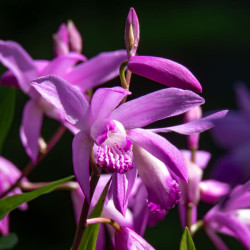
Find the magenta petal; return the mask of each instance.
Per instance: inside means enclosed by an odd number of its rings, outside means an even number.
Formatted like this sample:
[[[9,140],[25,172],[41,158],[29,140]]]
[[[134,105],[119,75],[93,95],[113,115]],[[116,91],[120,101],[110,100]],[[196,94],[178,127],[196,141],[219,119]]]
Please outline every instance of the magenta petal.
[[[12,71],[15,76],[17,79],[21,89],[26,93],[29,91],[30,87],[29,82],[39,76],[37,71],[33,60],[23,48],[18,44],[14,42],[10,41],[0,41],[0,62],[11,71]]]
[[[202,200],[208,203],[215,203],[217,202],[230,191],[230,185],[226,183],[221,182],[214,180],[204,180],[206,181],[201,181],[199,187],[200,185],[200,190],[201,200]]]
[[[120,87],[114,87],[112,88],[101,88],[99,89],[95,92],[91,101],[90,107],[91,113],[91,120],[99,120],[103,122],[103,118],[104,119],[110,116],[112,111],[117,107],[124,97],[131,94],[132,93]]]
[[[154,133],[147,131],[143,129],[134,129],[129,131],[128,132],[128,138],[135,143],[146,150],[165,164],[169,170],[171,170],[175,175],[184,180],[187,181],[188,177],[186,162],[180,151],[173,145],[164,138]]]
[[[218,119],[222,118],[226,115],[228,111],[226,110],[222,110],[224,111],[220,111],[213,114],[200,119],[191,121],[192,122],[184,123],[185,124],[170,127],[153,129],[150,129],[150,131],[155,132],[174,132],[186,135],[190,135],[196,133],[200,133],[205,131],[213,127],[214,127],[214,122]]]
[[[159,212],[164,212],[174,207],[176,203],[180,200],[180,190],[178,189],[178,185],[175,180],[173,180],[165,164],[148,152],[135,144],[133,144],[133,151],[135,159],[139,174],[147,190],[148,194],[148,204],[151,210],[155,210]]]
[[[66,54],[69,52],[69,45],[68,32],[67,27],[64,23],[62,24],[61,24],[56,34],[53,35],[54,52],[54,56],[56,57],[61,55]]]
[[[72,71],[74,65],[78,62],[84,62],[86,59],[86,57],[82,55],[77,53],[71,52],[57,57],[51,61],[43,72],[43,75],[47,75],[52,74],[58,75],[62,77]]]
[[[7,214],[0,222],[0,235],[8,235],[9,233],[9,214]]]
[[[134,73],[150,79],[170,87],[175,87],[194,91],[200,93],[202,92],[202,88],[199,82],[194,76],[187,68],[180,64],[170,60],[164,58],[148,56],[132,56],[129,60],[127,65],[129,70],[130,70]]]
[[[122,50],[111,52],[106,52],[102,53],[91,59],[77,66],[68,74],[64,78],[72,84],[77,85],[82,91],[86,91],[90,89],[100,85],[118,76],[119,74],[119,68],[121,63],[127,58],[126,51]]]
[[[220,232],[221,231],[223,232],[226,228],[230,233],[230,235],[234,237],[240,241],[247,249],[250,249],[250,240],[249,242],[250,236],[250,231],[247,226],[242,223],[232,216],[225,213],[218,212],[218,213],[213,214],[209,221],[205,221],[205,223],[209,223],[210,227],[211,227],[216,231]]]
[[[130,57],[131,56],[135,56],[139,42],[140,36],[139,23],[137,15],[134,9],[135,8],[130,8],[130,10],[126,21],[125,32],[125,45],[127,50],[128,56],[129,59]]]
[[[187,90],[183,90],[175,88],[169,88],[158,91],[149,94],[125,103],[120,106],[112,112],[112,119],[120,121],[126,129],[136,128],[145,126],[153,122],[169,117],[175,116],[183,113],[196,106],[204,103],[204,99],[192,92]]]
[[[196,150],[195,158],[195,162],[201,169],[205,169],[206,168],[209,161],[211,157],[211,154],[209,152],[205,151],[198,150],[197,152]],[[189,150],[181,150],[181,151],[185,157],[186,158],[191,161],[191,151]]]
[[[40,136],[43,117],[43,112],[37,105],[33,100],[29,100],[25,106],[23,113],[22,124],[20,128],[20,134],[22,142],[25,148],[26,152],[29,156],[31,158],[32,162],[35,162],[37,158],[39,150],[38,140]]]
[[[10,71],[6,71],[1,77],[0,81],[2,85],[8,86],[11,87],[20,88],[20,87],[16,78],[14,74]]]
[[[183,203],[179,202],[178,207],[180,219],[182,228],[185,229],[187,220],[186,221],[187,206],[182,204]],[[197,220],[197,206],[193,206],[192,209],[192,224],[195,224]]]
[[[223,242],[219,237],[213,230],[209,229],[205,229],[206,232],[209,237],[213,243],[216,247],[217,249],[222,250],[229,250],[229,249]]]
[[[74,21],[70,21],[72,20],[68,21],[68,30],[69,40],[69,44],[71,51],[72,51],[76,52],[81,53],[82,49],[82,38],[79,32],[73,22]]]
[[[72,144],[73,154],[73,160],[74,172],[77,180],[88,202],[90,202],[90,184],[89,180],[90,176],[89,171],[89,161],[91,149],[93,145],[93,143],[89,138],[87,134],[82,131],[80,131],[80,132],[76,134],[73,140],[73,146]]]
[[[84,95],[74,86],[73,86],[63,79],[57,76],[53,75],[48,76],[39,78],[33,81],[31,85],[35,88],[44,99],[55,107],[66,120],[73,124],[77,124],[81,123],[89,105]]]
[[[115,232],[115,249],[118,250],[126,250],[130,249],[143,250],[147,249],[148,250],[153,250],[154,248],[140,236],[132,230],[126,227],[121,227],[121,229]]]
[[[113,198],[114,204],[117,210],[124,216],[125,216],[128,204],[128,198],[136,178],[137,174],[137,171],[134,167],[134,169],[124,174],[115,173],[112,175],[113,189]]]

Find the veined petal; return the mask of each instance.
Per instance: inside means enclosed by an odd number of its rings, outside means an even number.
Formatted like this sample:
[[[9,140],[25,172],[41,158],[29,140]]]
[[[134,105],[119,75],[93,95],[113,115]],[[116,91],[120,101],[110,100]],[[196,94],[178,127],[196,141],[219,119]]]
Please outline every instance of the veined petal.
[[[91,120],[94,121],[98,120],[102,121],[110,116],[112,111],[117,107],[124,97],[131,94],[132,93],[120,87],[114,87],[112,88],[101,88],[97,90],[94,94],[90,104]]]
[[[32,162],[35,162],[37,158],[39,150],[38,140],[41,132],[41,129],[43,117],[43,112],[37,105],[33,100],[29,100],[25,106],[23,113],[22,124],[20,128],[20,134],[23,146],[25,147],[26,152],[29,156],[31,158]]]
[[[159,120],[169,117],[175,116],[183,113],[196,106],[204,103],[204,99],[192,92],[187,90],[183,90],[175,88],[169,88],[158,91],[149,94],[125,103],[120,106],[112,112],[112,119],[120,121],[124,126],[127,129],[142,127]]]
[[[26,93],[30,90],[30,86],[29,82],[39,76],[37,71],[33,60],[23,48],[18,44],[14,42],[10,41],[0,41],[0,62],[6,67],[13,72],[13,73],[17,79],[21,89]]]
[[[60,56],[57,57],[50,62],[46,68],[43,73],[43,75],[47,75],[52,74],[58,75],[62,77],[64,76],[71,71],[72,71],[74,65],[78,62],[82,62],[86,61],[87,58],[83,55],[78,53],[70,52],[71,53],[64,54]]]
[[[173,172],[176,176],[186,181],[187,181],[188,177],[186,162],[180,151],[173,145],[164,138],[152,132],[141,129],[134,129],[129,131],[128,132],[128,138],[134,143],[138,145],[146,150],[165,164],[169,170]]]
[[[124,216],[125,216],[128,204],[128,198],[134,183],[137,175],[137,171],[136,168],[133,169],[123,174],[118,173],[114,173],[112,176],[113,188],[113,198],[114,204],[117,210]]]
[[[224,111],[220,111],[213,114],[200,119],[194,120],[190,122],[182,124],[182,125],[173,126],[164,128],[150,129],[150,131],[158,133],[159,132],[174,132],[186,135],[190,135],[196,133],[200,133],[205,131],[213,127],[214,127],[214,121],[218,119],[222,118],[227,114],[228,110],[222,110]]]
[[[170,87],[175,87],[183,89],[191,90],[195,92],[202,93],[202,88],[199,82],[194,76],[187,68],[180,64],[170,60],[164,58],[148,56],[132,56],[129,60],[127,65],[129,70],[130,70],[134,73],[150,79],[154,81],[158,82]]]
[[[66,120],[73,124],[83,126],[83,118],[89,106],[88,102],[85,97],[77,88],[58,76],[52,75],[39,78],[33,81],[31,85],[35,88],[44,99],[51,104],[63,115],[64,115]]]
[[[89,137],[85,132],[81,131],[77,134],[76,134],[73,140],[73,146],[72,144],[73,152],[73,162],[74,172],[77,180],[84,194],[87,201],[90,202],[90,184],[89,180],[90,176],[89,171],[89,161],[91,149],[93,145],[93,143],[89,138]]]
[[[148,202],[149,208],[153,211],[155,210],[159,212],[164,212],[174,207],[176,203],[180,200],[180,190],[178,189],[178,185],[175,180],[173,180],[165,164],[159,160],[151,154],[139,146],[135,144],[133,146],[133,151],[135,159],[139,174],[147,190],[148,194]]]
[[[114,78],[119,75],[119,69],[120,65],[127,57],[125,49],[112,52],[105,52],[100,54],[77,66],[68,74],[64,78],[72,84],[77,85],[84,92],[90,89],[100,85]]]

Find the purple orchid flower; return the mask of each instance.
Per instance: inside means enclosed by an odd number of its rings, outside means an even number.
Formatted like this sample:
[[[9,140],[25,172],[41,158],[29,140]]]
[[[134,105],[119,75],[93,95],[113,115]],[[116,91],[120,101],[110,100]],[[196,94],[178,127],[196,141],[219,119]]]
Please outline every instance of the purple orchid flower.
[[[150,79],[170,87],[174,87],[193,91],[198,93],[202,93],[202,88],[199,82],[194,76],[187,68],[182,65],[170,60],[164,58],[148,56],[136,56],[136,52],[138,47],[140,36],[139,21],[135,9],[131,8],[128,15],[126,22],[125,33],[125,43],[127,51],[128,59],[128,63],[127,67],[131,72]]]
[[[209,152],[203,151],[196,151],[196,156],[195,163],[191,161],[191,152],[188,150],[181,150],[187,162],[188,174],[188,183],[181,181],[180,184],[181,194],[182,192],[181,200],[178,205],[179,209],[180,218],[182,227],[185,228],[186,224],[186,209],[187,205],[192,204],[192,224],[195,224],[197,220],[197,206],[200,200],[201,200],[207,203],[213,204],[217,202],[223,198],[230,190],[230,185],[225,183],[214,180],[202,180],[203,171],[206,167],[210,159],[211,155]]]
[[[67,24],[61,24],[56,34],[53,35],[54,49],[54,55],[55,57],[69,53],[70,51],[73,52],[81,53],[82,51],[82,38],[79,32],[73,22],[73,21],[69,20]]]
[[[78,53],[72,52],[58,56],[51,61],[39,60],[33,60],[25,50],[17,43],[9,41],[0,41],[0,62],[9,69],[1,78],[1,83],[10,86],[19,86],[30,98],[24,109],[20,133],[21,139],[27,153],[33,162],[36,160],[39,149],[38,141],[41,131],[43,116],[45,114],[51,118],[59,120],[75,134],[78,130],[67,122],[63,120],[61,114],[56,110],[46,101],[33,90],[30,85],[31,81],[40,76],[51,74],[55,74],[70,80],[71,84],[75,85],[83,92],[84,92],[105,82],[115,77],[119,74],[119,65],[126,57],[126,51],[119,51],[102,53],[95,57],[85,62],[86,57]],[[76,62],[83,62],[76,66],[75,67]]]
[[[11,162],[4,158],[0,156],[0,193],[2,193],[6,191],[9,187],[15,183],[15,182],[19,177],[21,173]],[[0,233],[1,235],[5,235],[9,234],[9,214],[7,214],[0,222]],[[22,193],[20,189],[20,188],[17,187],[10,193],[7,195],[9,196]],[[24,210],[28,209],[27,208],[27,204],[25,203],[21,205],[20,204],[19,209]],[[23,181],[27,181],[27,179],[25,178],[21,180]]]
[[[223,250],[228,249],[221,239],[218,237],[217,232],[231,236],[237,239],[246,249],[250,249],[250,225],[249,221],[250,215],[250,181],[249,181],[243,185],[238,186],[231,191],[230,195],[229,195],[217,205],[208,212],[204,217],[205,229],[206,232],[214,244],[217,248]]]
[[[237,99],[240,110],[238,111],[230,111],[228,115],[222,119],[215,122],[215,126],[212,132],[214,140],[222,147],[229,150],[228,154],[221,157],[215,164],[214,171],[210,174],[216,179],[222,181],[227,182],[234,186],[238,184],[242,183],[249,179],[250,175],[249,166],[250,156],[249,152],[250,148],[250,132],[249,128],[250,124],[250,111],[249,107],[250,103],[250,93],[246,86],[242,84],[238,84],[236,87]]]
[[[139,172],[146,187],[149,187],[148,183],[149,179],[146,175],[141,164],[140,159],[143,163],[143,149],[164,163],[170,173],[176,180],[183,179],[187,182],[187,172],[185,160],[179,150],[164,138],[149,130],[139,128],[147,125],[155,121],[180,114],[204,102],[202,98],[190,91],[171,88],[158,91],[125,103],[116,108],[124,97],[131,93],[119,87],[99,89],[95,92],[90,105],[79,91],[66,81],[56,76],[48,76],[36,80],[32,84],[34,87],[42,96],[46,100],[62,113],[65,113],[65,118],[73,124],[79,127],[80,131],[75,137],[73,141],[73,164],[76,177],[88,201],[90,200],[89,172],[89,157],[91,149],[94,145],[98,146],[96,161],[106,171],[124,176],[129,173],[133,166],[133,154],[136,154],[135,160]],[[151,178],[155,178],[155,184],[151,187],[152,193],[157,193],[158,187],[162,190],[163,181],[157,166],[152,165],[147,167],[148,174],[152,174]],[[164,200],[158,195],[148,202],[157,203],[156,207],[164,209],[169,209]],[[191,126],[187,129],[182,124],[181,127],[177,126],[176,130],[181,130],[185,133],[191,130],[196,132],[200,131],[200,127],[204,130],[206,126],[200,126],[195,129]],[[123,179],[117,182],[119,187],[114,190],[121,190],[121,184],[124,190],[128,190],[123,186],[127,183]],[[128,195],[124,192],[120,192],[118,196],[123,200],[127,199]],[[165,190],[167,196],[170,190]],[[163,176],[168,178],[165,172]]]

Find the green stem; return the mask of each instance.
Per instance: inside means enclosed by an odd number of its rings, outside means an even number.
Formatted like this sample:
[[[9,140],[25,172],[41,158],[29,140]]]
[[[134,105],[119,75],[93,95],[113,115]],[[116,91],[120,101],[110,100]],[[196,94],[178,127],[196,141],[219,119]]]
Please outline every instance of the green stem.
[[[204,221],[202,220],[197,221],[195,224],[194,223],[191,227],[190,234],[191,232],[193,236],[199,229],[201,229],[204,225]]]

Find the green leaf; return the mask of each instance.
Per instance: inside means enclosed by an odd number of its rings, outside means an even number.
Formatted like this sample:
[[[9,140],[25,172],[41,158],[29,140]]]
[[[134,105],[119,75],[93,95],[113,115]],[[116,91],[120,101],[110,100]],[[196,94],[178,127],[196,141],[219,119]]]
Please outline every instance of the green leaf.
[[[97,237],[98,235],[100,225],[98,222],[97,224],[89,225],[86,229],[83,235],[80,245],[79,250],[95,250]],[[101,217],[104,204],[110,182],[108,182],[105,187],[95,207],[89,217],[90,218],[92,218]]]
[[[15,89],[13,88],[8,88],[0,86],[0,118],[1,116],[0,123],[0,152],[1,154],[3,144],[11,125],[13,119],[15,107]]]
[[[74,178],[74,176],[69,176],[69,177],[53,182],[41,188],[39,188],[34,191],[29,192],[21,194],[10,196],[0,200],[0,220],[8,213],[19,206],[23,203],[28,202],[44,194],[49,193],[56,189],[57,187],[66,182]]]
[[[12,249],[18,242],[18,238],[16,234],[15,233],[11,233],[8,235],[0,237],[0,250],[7,249]]]
[[[180,250],[195,250],[195,247],[192,239],[189,232],[188,228],[186,227],[183,233],[180,245]]]

